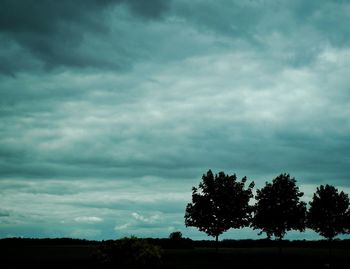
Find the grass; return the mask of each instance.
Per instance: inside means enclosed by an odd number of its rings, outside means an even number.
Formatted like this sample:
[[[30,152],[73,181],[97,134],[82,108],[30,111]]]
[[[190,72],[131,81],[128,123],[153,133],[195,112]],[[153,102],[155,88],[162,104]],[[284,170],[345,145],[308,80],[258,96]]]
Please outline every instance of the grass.
[[[218,254],[212,249],[177,250],[170,250],[165,253],[163,267],[168,269],[183,268],[199,268],[203,269],[208,268],[212,268],[216,269],[221,268],[281,268],[325,268],[329,262],[327,249],[292,248],[287,248],[283,249],[282,257],[280,259],[278,248],[231,248],[227,249],[220,249]],[[333,256],[332,268],[349,268],[345,265],[350,265],[350,250],[336,249]]]
[[[209,268],[214,269],[237,268],[242,268],[246,269],[253,268],[327,268],[325,264],[329,263],[328,258],[328,249],[320,248],[283,248],[282,259],[280,259],[278,253],[278,248],[268,247],[270,248],[221,248],[217,254],[213,248],[177,249],[164,250],[161,268],[166,269],[194,269],[198,268],[203,269]],[[98,268],[100,267],[92,263],[91,255],[94,251],[95,247],[91,246],[46,246],[1,246],[0,250],[1,268],[89,268]],[[350,249],[334,249],[332,259],[332,268],[350,268]]]

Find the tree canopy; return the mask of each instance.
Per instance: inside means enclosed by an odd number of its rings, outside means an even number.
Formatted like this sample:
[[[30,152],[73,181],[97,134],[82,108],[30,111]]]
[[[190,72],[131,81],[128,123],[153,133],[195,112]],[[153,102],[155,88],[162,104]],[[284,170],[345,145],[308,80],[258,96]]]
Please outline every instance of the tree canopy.
[[[266,182],[264,187],[257,191],[255,208],[252,223],[252,227],[256,229],[260,229],[267,234],[268,237],[274,236],[277,238],[282,239],[288,230],[296,230],[303,231],[305,227],[306,203],[299,200],[303,195],[297,186],[295,178],[291,178],[289,174],[281,174],[270,183]]]
[[[327,184],[326,186],[321,185],[316,191],[313,196],[307,216],[307,226],[315,231],[324,237],[331,240],[337,235],[348,231],[349,221],[348,217],[349,199],[347,194],[342,191],[339,193],[337,189],[332,186]]]
[[[214,236],[218,241],[218,236],[231,228],[240,228],[249,225],[252,210],[252,206],[249,205],[249,200],[253,197],[252,190],[254,183],[252,181],[246,189],[245,184],[248,178],[244,177],[238,182],[236,175],[227,175],[223,172],[214,175],[210,169],[206,174],[204,174],[198,188],[193,187],[192,192],[192,203],[189,203],[186,208],[185,219],[186,226],[193,226],[206,233],[210,236]]]

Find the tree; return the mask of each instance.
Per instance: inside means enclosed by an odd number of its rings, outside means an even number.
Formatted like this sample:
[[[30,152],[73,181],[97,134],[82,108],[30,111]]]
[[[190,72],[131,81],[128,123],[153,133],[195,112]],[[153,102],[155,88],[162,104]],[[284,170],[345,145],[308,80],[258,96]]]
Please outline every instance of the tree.
[[[249,200],[253,197],[252,190],[254,186],[254,182],[250,183],[247,189],[245,188],[245,184],[248,178],[244,177],[238,182],[236,175],[227,175],[223,172],[214,175],[210,169],[205,176],[204,174],[198,188],[193,187],[192,192],[192,203],[189,203],[186,208],[185,219],[185,225],[195,227],[211,236],[215,237],[216,241],[216,247],[218,244],[218,236],[231,228],[239,228],[250,225],[249,224],[252,208],[249,204]]]
[[[173,231],[175,232],[171,232],[169,236],[169,239],[174,240],[180,240],[182,239],[182,235],[181,231]]]
[[[280,255],[282,250],[281,245],[282,240],[287,231],[292,230],[297,230],[301,231],[305,230],[306,203],[299,200],[303,195],[297,186],[295,178],[291,178],[289,174],[281,174],[270,183],[266,182],[263,188],[257,191],[256,200],[257,202],[255,206],[254,215],[252,222],[253,229],[262,229],[261,233],[265,232],[269,238],[272,236],[279,239],[280,243]]]
[[[327,184],[326,186],[321,185],[316,191],[310,204],[310,208],[307,215],[307,226],[329,240],[331,240],[337,235],[346,232],[347,211],[349,207],[349,199],[347,194],[342,191],[338,194],[338,190],[334,187]]]
[[[349,210],[348,212],[349,204],[349,199],[347,194],[345,194],[342,190],[339,194],[338,191],[335,187],[327,184],[326,186],[321,185],[316,191],[313,196],[307,216],[307,226],[329,240],[329,256],[331,259],[331,242],[336,235],[348,232],[349,222]]]

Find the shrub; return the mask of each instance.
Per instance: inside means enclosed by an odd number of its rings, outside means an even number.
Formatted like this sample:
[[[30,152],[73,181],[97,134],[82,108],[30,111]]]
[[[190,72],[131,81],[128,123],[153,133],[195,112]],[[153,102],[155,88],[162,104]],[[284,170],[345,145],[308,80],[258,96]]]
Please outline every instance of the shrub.
[[[148,243],[147,240],[141,239],[134,237],[126,237],[119,240],[113,241],[109,241],[99,247],[95,255],[97,262],[105,266],[123,269],[129,268],[131,269],[148,268],[152,268],[156,267],[160,264],[162,252],[161,248],[155,245]]]
[[[170,232],[169,239],[174,240],[181,240],[182,238],[182,233],[179,231],[175,231],[171,233]]]

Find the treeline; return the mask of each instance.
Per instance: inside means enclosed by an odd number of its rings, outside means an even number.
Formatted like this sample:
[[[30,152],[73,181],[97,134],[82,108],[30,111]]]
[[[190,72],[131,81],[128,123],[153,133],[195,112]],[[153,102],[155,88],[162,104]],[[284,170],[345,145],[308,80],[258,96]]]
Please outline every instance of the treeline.
[[[185,215],[185,225],[195,227],[209,235],[215,237],[217,243],[219,235],[232,228],[237,229],[248,227],[259,230],[269,238],[273,236],[281,242],[287,231],[296,230],[302,232],[307,228],[311,229],[330,241],[340,234],[350,233],[350,214],[348,194],[341,191],[330,185],[320,185],[316,190],[308,206],[302,199],[304,193],[300,191],[295,179],[288,174],[281,174],[270,182],[266,182],[264,187],[256,190],[256,196],[253,195],[254,182],[250,182],[246,188],[247,177],[238,180],[235,174],[229,175],[222,172],[214,175],[210,169],[203,177],[198,187],[192,187],[192,202],[187,205]]]
[[[275,247],[286,247],[317,248],[328,248],[330,243],[326,240],[282,240],[281,242],[269,239],[245,239],[239,240],[229,239],[225,239],[217,243],[220,248],[252,248]],[[110,240],[104,240],[100,241],[94,240],[77,239],[69,238],[45,238],[41,239],[35,238],[5,238],[0,240],[0,246],[96,246],[112,244],[124,239]],[[204,248],[216,248],[217,246],[215,241],[209,240],[193,240],[189,238],[183,238],[175,240],[168,238],[141,238],[138,240],[142,240],[154,245],[156,245],[164,249],[181,249]],[[338,248],[343,248],[350,249],[350,239],[346,239],[340,240],[338,239],[333,241],[333,247]]]
[[[118,239],[114,240],[102,240],[100,241],[96,240],[92,240],[69,238],[4,238],[0,240],[0,246],[91,246],[110,245],[114,244],[119,241],[123,241],[125,238]],[[174,248],[183,249],[188,249],[193,248],[197,245],[196,242],[188,238],[178,238],[174,239],[170,238],[137,238],[141,241],[146,241],[151,244],[159,246],[165,249],[176,249]]]
[[[268,239],[256,239],[258,240],[250,239],[237,240],[229,239],[224,239],[218,243],[220,248],[257,248],[274,247],[278,248],[282,247],[297,248],[329,248],[329,240],[284,240],[280,241]],[[350,248],[350,239],[342,239],[344,240],[337,239],[332,242],[333,247],[341,249],[341,248],[348,249]],[[205,240],[199,241],[194,241],[194,247],[206,247],[215,248],[216,246],[215,241]]]
[[[150,243],[161,247],[164,249],[180,249],[203,248],[217,248],[215,247],[224,248],[265,248],[274,247],[278,248],[282,247],[299,248],[329,248],[329,240],[285,240],[279,241],[268,239],[242,239],[238,240],[230,239],[225,239],[217,243],[212,240],[192,240],[188,238],[184,238],[180,240],[175,241],[170,239],[164,238],[148,238],[144,240],[146,240]],[[340,248],[349,249],[350,247],[350,239],[337,239],[332,242],[332,246],[335,248],[342,249]]]
[[[0,245],[10,246],[13,245],[17,246],[22,245],[29,245],[33,246],[38,245],[61,245],[59,246],[66,245],[98,245],[102,242],[94,240],[79,239],[71,238],[22,238],[16,237],[14,238],[6,238],[0,239]]]

